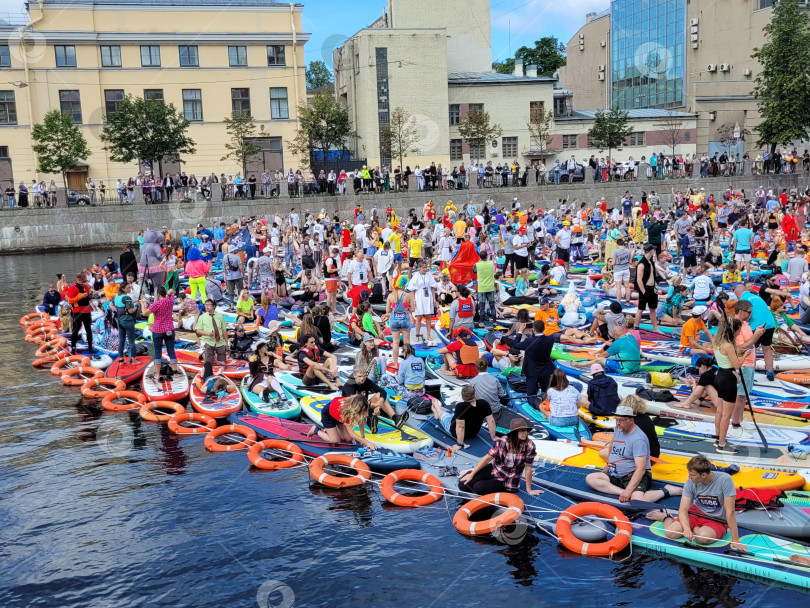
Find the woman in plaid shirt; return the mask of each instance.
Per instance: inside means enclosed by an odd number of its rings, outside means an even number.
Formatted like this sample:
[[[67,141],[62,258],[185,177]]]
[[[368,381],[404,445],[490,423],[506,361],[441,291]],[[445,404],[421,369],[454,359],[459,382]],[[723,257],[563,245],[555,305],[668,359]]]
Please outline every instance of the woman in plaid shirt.
[[[544,492],[539,489],[532,489],[532,466],[536,453],[535,445],[529,438],[530,425],[521,417],[511,420],[509,433],[497,439],[491,449],[476,465],[472,470],[462,473],[459,478],[459,489],[480,495],[498,492],[517,492],[521,475],[525,473],[526,492],[531,495],[537,495]]]

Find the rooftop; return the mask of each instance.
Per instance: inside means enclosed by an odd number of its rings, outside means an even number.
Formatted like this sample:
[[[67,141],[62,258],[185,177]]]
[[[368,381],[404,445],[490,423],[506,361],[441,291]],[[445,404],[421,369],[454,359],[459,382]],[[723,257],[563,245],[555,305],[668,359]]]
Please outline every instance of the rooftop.
[[[105,6],[115,5],[136,7],[145,6],[200,6],[225,7],[229,6],[280,7],[289,7],[290,4],[273,0],[40,0],[45,5]],[[27,0],[26,9],[36,8],[39,0]],[[296,8],[304,5],[295,3]]]
[[[680,112],[663,109],[632,109],[627,111],[629,119],[646,119],[669,118],[680,118],[685,119],[690,118],[694,118],[695,114],[684,112]],[[570,116],[556,117],[555,120],[593,120],[599,110],[581,110],[573,111]]]
[[[461,73],[452,73],[448,74],[448,80],[449,84],[504,84],[519,83],[556,82],[556,78],[544,76],[530,77],[526,76],[522,77],[517,77],[512,74],[506,74],[487,72],[463,72]]]

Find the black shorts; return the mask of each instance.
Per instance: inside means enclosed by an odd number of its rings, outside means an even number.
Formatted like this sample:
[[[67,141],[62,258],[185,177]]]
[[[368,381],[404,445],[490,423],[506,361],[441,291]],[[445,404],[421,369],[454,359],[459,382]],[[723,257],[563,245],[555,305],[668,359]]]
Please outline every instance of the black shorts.
[[[644,311],[648,306],[651,313],[655,313],[658,306],[659,299],[658,294],[654,287],[647,286],[645,290],[644,294],[639,293],[638,304],[638,310]]]
[[[557,246],[557,258],[565,262],[570,262],[570,249],[562,248]]]
[[[608,477],[611,484],[622,489],[626,489],[633,475],[628,475],[624,477],[619,477],[608,474]],[[645,492],[649,490],[652,484],[652,480],[651,471],[647,470],[634,491],[638,491]]]
[[[524,268],[528,268],[528,258],[526,255],[525,257],[514,253],[515,268],[519,270]]]
[[[684,256],[684,267],[689,268],[697,267],[697,258],[696,253],[691,253]]]
[[[321,421],[324,429],[336,428],[341,423],[336,420],[329,412],[326,406],[321,412]]]
[[[771,346],[773,342],[773,338],[775,329],[771,328],[765,331],[755,343],[756,346]]]
[[[724,401],[730,403],[734,403],[737,398],[737,386],[739,382],[737,376],[731,369],[721,368],[716,372],[714,385],[720,398]]]

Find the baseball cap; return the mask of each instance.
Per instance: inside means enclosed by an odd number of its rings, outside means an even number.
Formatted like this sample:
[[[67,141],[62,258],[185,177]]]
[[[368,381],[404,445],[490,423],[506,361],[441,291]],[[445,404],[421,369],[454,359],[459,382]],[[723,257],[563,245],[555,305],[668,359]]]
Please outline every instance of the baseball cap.
[[[526,233],[527,231],[526,226],[520,226],[519,231],[521,233]]]
[[[631,407],[622,405],[619,405],[616,409],[614,416],[627,417],[635,417],[635,413]]]
[[[648,243],[644,245],[644,252],[648,252],[655,249],[655,246],[649,243]]]
[[[595,374],[604,372],[604,369],[602,365],[598,363],[595,363],[590,366],[590,370],[591,374]]]

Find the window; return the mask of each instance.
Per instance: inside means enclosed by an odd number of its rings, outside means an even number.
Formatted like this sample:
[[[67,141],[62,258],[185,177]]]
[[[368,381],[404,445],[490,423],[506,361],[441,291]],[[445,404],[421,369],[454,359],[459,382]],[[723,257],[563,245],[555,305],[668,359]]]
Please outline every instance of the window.
[[[187,120],[199,122],[203,120],[201,93],[201,90],[197,89],[182,89],[184,115]]]
[[[198,51],[198,47],[195,45],[181,45],[179,48],[180,67],[199,67]],[[159,54],[158,56],[158,65],[159,63]]]
[[[0,91],[0,124],[10,125],[17,124],[16,105],[14,91]]]
[[[472,104],[469,104],[469,110],[470,112],[475,111],[473,110],[480,112],[478,113],[483,113],[484,111],[484,104],[480,103],[476,103]]]
[[[76,63],[75,46],[71,45],[54,45],[56,61],[56,67],[76,67]]]
[[[518,151],[518,137],[502,137],[502,154],[504,158],[508,157],[513,158],[517,157]]]
[[[577,148],[577,135],[563,135],[562,145],[563,149],[572,149]]]
[[[628,144],[626,145],[633,146],[641,146],[645,145],[645,132],[632,132],[628,137]]]
[[[148,101],[156,101],[164,104],[164,94],[163,89],[144,89],[144,99]]]
[[[484,142],[477,143],[472,141],[470,144],[470,153],[471,159],[484,160],[486,156],[486,148]]]
[[[545,107],[543,101],[530,101],[530,120],[533,122],[542,122],[545,117]]]
[[[107,116],[114,114],[118,111],[120,103],[124,100],[125,95],[123,90],[119,90],[104,90],[105,102],[105,111]]]
[[[232,88],[232,113],[236,115],[250,116],[250,92],[249,88]]]
[[[289,117],[287,93],[287,88],[270,88],[271,119],[288,119]]]
[[[459,104],[450,104],[449,107],[449,123],[451,126],[459,124],[460,120],[460,108]]]
[[[690,142],[691,140],[691,132],[687,131],[685,131],[684,134],[684,141],[686,142]]]
[[[0,67],[11,67],[10,56],[10,51],[8,45],[0,45]]]
[[[0,146],[0,158],[1,158],[5,159],[10,158],[9,153],[9,147],[7,146]]]
[[[141,57],[141,61],[142,67],[158,67],[161,65],[160,60],[160,47],[156,45],[143,45],[140,47]]]
[[[285,47],[281,45],[268,45],[267,48],[268,66],[282,66],[286,65],[285,58]]]
[[[121,67],[121,53],[120,46],[115,46],[103,45],[100,47],[101,57],[101,63],[102,67]]]
[[[450,161],[462,161],[463,157],[462,140],[460,139],[450,139]]]
[[[593,138],[589,134],[587,137],[587,147],[590,148],[595,148],[597,147]]]
[[[228,46],[229,65],[232,67],[246,66],[248,65],[246,47],[244,46]],[[268,52],[268,59],[269,57],[269,50]]]
[[[80,95],[78,90],[59,90],[60,108],[61,112],[71,117],[74,124],[82,124],[82,118],[80,102]]]

